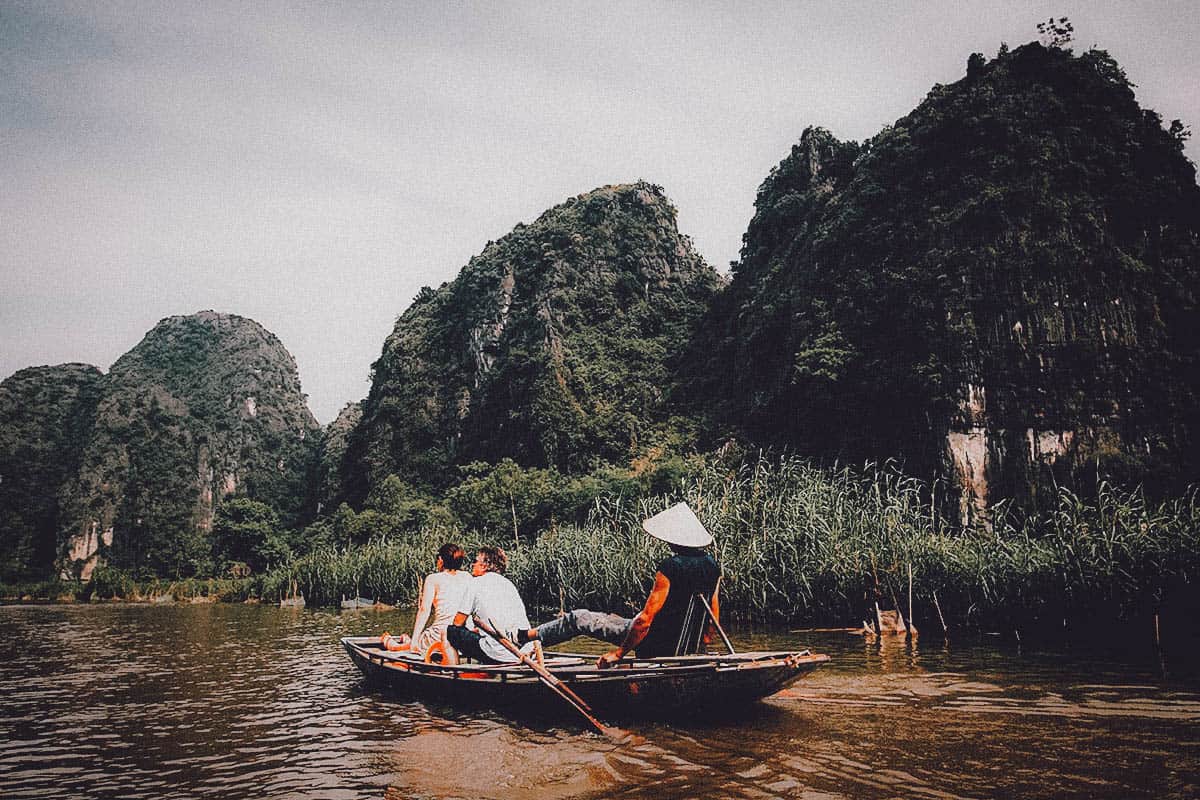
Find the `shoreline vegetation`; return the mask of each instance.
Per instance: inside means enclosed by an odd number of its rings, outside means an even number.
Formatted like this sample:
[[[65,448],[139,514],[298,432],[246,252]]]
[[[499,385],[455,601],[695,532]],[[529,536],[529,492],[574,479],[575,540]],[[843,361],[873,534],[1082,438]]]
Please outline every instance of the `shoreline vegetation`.
[[[1122,624],[1151,625],[1160,614],[1195,606],[1193,576],[1200,572],[1200,495],[1195,486],[1177,498],[1151,503],[1142,492],[1100,482],[1087,500],[1061,487],[1050,511],[1025,518],[1004,504],[993,509],[988,521],[964,529],[948,520],[933,499],[944,490],[905,475],[892,465],[824,468],[798,458],[760,459],[733,469],[715,459],[701,460],[668,491],[635,496],[597,495],[580,522],[550,522],[524,534],[514,523],[507,531],[489,533],[450,524],[432,513],[419,524],[341,547],[326,543],[252,576],[138,580],[114,566],[97,568],[90,582],[62,581],[0,586],[2,600],[244,602],[276,603],[295,587],[311,606],[337,606],[342,598],[366,597],[398,606],[411,605],[436,548],[444,541],[505,546],[510,558],[510,574],[534,615],[546,619],[562,608],[585,607],[633,614],[645,597],[654,566],[667,551],[641,531],[640,521],[679,499],[688,501],[715,537],[715,554],[723,568],[721,611],[739,622],[801,625],[859,625],[875,602],[908,613],[909,577],[917,626],[927,635],[941,635],[943,622],[951,630],[1007,631],[1034,636],[1099,633]]]

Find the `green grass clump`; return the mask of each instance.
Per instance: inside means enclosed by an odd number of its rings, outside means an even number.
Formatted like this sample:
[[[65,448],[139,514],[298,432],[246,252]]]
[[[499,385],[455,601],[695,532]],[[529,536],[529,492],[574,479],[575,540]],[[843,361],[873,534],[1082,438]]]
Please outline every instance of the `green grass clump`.
[[[1085,501],[1064,489],[1052,514],[1024,518],[1001,505],[988,521],[963,529],[942,516],[933,503],[931,488],[890,466],[826,471],[796,459],[776,463],[763,461],[727,475],[711,469],[683,493],[716,538],[725,573],[725,607],[755,619],[819,623],[856,622],[877,598],[906,610],[910,567],[917,614],[931,620],[934,594],[948,622],[990,625],[1077,622],[1098,615],[1108,621],[1122,620],[1162,598],[1171,583],[1186,580],[1200,565],[1200,504],[1195,491],[1168,503],[1149,505],[1141,492],[1101,484],[1094,499]]]

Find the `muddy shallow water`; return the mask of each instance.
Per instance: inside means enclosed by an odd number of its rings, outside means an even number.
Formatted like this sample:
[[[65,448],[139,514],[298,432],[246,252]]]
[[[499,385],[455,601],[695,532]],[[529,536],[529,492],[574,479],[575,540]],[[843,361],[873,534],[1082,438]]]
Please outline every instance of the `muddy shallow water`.
[[[1032,650],[992,641],[945,644],[940,637],[878,645],[842,633],[730,632],[740,648],[809,648],[832,655],[833,662],[778,696],[720,720],[680,723],[621,722],[631,736],[619,743],[588,732],[565,716],[506,717],[373,692],[364,683],[336,641],[343,635],[407,630],[412,618],[402,612],[335,612],[232,605],[0,606],[0,797],[507,798],[624,797],[842,798],[1067,797],[1200,797],[1200,683],[1187,673],[1177,677],[1151,650],[1118,656],[1083,650]]]

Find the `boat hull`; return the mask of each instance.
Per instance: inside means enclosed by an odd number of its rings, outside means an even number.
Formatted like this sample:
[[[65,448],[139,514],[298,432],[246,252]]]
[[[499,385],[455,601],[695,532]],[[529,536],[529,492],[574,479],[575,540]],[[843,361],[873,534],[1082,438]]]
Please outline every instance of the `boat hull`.
[[[687,656],[649,660],[628,660],[611,669],[597,670],[594,656],[547,653],[546,669],[582,697],[596,713],[606,716],[646,715],[657,716],[731,711],[778,692],[829,660],[827,656],[804,652],[741,653],[722,656]],[[517,707],[532,711],[565,708],[528,668],[518,665],[487,666],[472,664],[449,666],[425,664],[408,655],[381,650],[377,637],[345,637],[341,643],[369,683],[420,698],[497,707]]]

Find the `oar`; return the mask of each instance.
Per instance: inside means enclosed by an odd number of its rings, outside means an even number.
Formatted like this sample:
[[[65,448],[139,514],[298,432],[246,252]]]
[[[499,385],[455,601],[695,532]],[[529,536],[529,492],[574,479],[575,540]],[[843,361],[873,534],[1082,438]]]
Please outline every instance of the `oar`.
[[[620,735],[606,727],[593,716],[590,708],[578,695],[559,679],[518,648],[514,643],[504,636],[491,624],[475,615],[474,620],[477,628],[498,642],[527,666],[532,669],[539,679],[544,684],[569,704],[593,726],[601,733],[607,736],[616,738]]]
[[[704,598],[702,594],[697,593],[694,598],[707,614],[708,618],[721,637],[725,646],[730,654],[735,654],[736,652],[729,638],[726,634],[716,617],[708,603]]]

